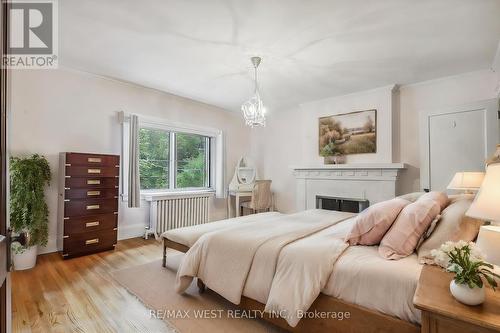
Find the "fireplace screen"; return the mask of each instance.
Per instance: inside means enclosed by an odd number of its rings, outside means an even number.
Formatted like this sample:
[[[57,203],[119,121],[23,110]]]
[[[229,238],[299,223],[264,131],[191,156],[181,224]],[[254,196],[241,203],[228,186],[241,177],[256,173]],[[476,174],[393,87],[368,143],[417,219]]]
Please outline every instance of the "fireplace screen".
[[[358,213],[366,209],[369,205],[369,201],[364,199],[343,198],[339,197],[316,196],[316,208],[330,210],[334,210],[338,211]]]

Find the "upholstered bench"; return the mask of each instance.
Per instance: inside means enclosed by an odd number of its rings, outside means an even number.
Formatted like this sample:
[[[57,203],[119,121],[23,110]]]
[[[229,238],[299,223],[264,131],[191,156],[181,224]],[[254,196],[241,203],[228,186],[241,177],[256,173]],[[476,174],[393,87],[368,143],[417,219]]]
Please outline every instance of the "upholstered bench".
[[[160,235],[163,241],[163,267],[166,267],[166,249],[171,248],[185,253],[200,237],[207,233],[229,228],[249,222],[260,220],[264,217],[275,217],[282,214],[278,212],[267,212],[265,213],[255,214],[211,222],[203,224],[169,230]]]

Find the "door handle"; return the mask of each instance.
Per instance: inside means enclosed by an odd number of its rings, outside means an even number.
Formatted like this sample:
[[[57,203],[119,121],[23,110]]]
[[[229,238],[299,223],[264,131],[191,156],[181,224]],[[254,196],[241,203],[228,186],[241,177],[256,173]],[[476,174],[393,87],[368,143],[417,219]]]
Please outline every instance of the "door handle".
[[[7,235],[2,237],[6,238],[3,240],[6,241],[7,249],[6,247],[7,257],[7,271],[11,271],[12,269],[11,249],[12,235],[12,230],[9,226],[7,229]]]

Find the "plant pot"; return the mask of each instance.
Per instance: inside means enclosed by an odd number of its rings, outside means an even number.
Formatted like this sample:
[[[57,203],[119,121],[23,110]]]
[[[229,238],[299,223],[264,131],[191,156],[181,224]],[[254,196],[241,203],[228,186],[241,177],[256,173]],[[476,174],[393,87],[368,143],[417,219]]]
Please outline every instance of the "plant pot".
[[[345,164],[346,162],[346,156],[344,155],[336,155],[335,158],[335,164]]]
[[[21,254],[17,254],[13,253],[13,259],[14,269],[17,270],[24,270],[33,268],[36,264],[37,254],[37,246],[31,246],[22,253]]]
[[[485,299],[485,293],[484,286],[480,288],[476,287],[472,288],[465,284],[457,284],[454,279],[450,283],[450,291],[454,298],[460,302],[467,305],[478,305],[483,303]]]
[[[324,156],[324,164],[336,164],[335,160],[335,156]]]
[[[345,164],[346,160],[346,156],[344,155],[336,155],[332,156],[325,156],[324,159],[324,164]]]

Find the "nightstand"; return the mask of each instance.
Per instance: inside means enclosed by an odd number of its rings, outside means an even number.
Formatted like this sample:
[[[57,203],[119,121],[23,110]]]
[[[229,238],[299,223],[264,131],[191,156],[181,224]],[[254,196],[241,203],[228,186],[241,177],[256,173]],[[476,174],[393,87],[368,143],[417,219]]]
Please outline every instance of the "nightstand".
[[[465,333],[470,332],[483,333],[500,332],[500,290],[494,292],[490,287],[486,287],[486,300],[482,305],[474,306],[469,306],[462,304],[453,298],[449,290],[449,285],[453,277],[453,274],[445,272],[440,267],[427,265],[423,267],[422,271],[414,298],[414,306],[422,311],[422,320],[421,333]]]

